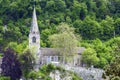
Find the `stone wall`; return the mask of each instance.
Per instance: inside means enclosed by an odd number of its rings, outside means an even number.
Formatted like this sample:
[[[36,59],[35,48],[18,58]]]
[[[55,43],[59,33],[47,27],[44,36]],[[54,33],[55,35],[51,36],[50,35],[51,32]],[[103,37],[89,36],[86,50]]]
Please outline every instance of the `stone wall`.
[[[67,66],[67,65],[63,67],[67,70],[70,70],[76,73],[80,76],[81,76],[83,80],[105,80],[103,79],[102,78],[102,74],[105,72],[101,69],[93,68],[87,68],[89,69],[82,67],[75,67]]]

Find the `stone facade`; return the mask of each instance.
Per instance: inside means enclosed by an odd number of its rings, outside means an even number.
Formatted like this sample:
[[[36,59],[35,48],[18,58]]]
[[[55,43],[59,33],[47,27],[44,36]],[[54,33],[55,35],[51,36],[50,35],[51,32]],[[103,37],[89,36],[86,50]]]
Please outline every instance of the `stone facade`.
[[[35,8],[34,8],[32,20],[30,31],[29,36],[29,48],[33,47],[36,52],[37,60],[36,58],[38,65],[39,63],[42,64],[47,64],[51,62],[56,63],[54,64],[58,64],[59,63],[59,59],[62,58],[64,58],[64,56],[59,55],[59,51],[58,53],[57,49],[53,48],[41,48],[40,45],[40,33],[38,27],[37,21],[36,12]],[[81,53],[86,49],[83,47],[78,47],[78,50],[77,51],[78,55],[74,57],[73,61],[73,65],[80,65],[80,61]]]
[[[30,29],[29,38],[29,48],[33,47],[34,48],[35,47],[37,53],[41,52],[40,51],[40,35],[37,22],[36,12],[35,8],[34,8],[32,20]]]

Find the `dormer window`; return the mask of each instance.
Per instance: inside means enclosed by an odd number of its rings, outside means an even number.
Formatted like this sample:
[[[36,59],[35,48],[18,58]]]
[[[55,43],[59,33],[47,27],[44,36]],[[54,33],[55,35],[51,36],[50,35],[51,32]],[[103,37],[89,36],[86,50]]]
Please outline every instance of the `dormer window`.
[[[36,37],[33,37],[32,40],[33,43],[36,43]]]

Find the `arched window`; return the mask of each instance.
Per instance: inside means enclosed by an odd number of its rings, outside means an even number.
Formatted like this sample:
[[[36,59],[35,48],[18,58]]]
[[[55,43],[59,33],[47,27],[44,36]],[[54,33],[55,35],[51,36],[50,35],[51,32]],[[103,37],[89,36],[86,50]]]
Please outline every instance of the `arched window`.
[[[33,37],[32,40],[33,43],[36,43],[36,37]]]

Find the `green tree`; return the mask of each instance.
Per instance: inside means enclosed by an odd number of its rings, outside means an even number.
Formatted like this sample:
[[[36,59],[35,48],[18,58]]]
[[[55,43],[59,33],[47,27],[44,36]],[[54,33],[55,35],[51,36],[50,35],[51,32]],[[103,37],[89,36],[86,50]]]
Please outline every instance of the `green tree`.
[[[120,56],[120,37],[115,37],[117,38],[113,38],[106,42],[107,47],[108,46],[111,46],[112,52],[111,50],[111,54],[113,57],[114,59],[116,56]]]
[[[46,46],[49,47],[50,45],[49,44],[48,36],[50,36],[52,34],[52,30],[51,29],[46,29],[41,31],[41,33],[42,35],[41,35],[41,41],[43,43],[43,45],[46,45],[41,47],[46,47]],[[44,41],[43,40],[44,40]],[[42,44],[41,44],[42,45]]]
[[[72,9],[72,13],[71,17],[72,15],[72,20],[81,19],[82,20],[86,17],[87,13],[87,7],[85,3],[79,3],[78,1],[74,1],[74,3]]]
[[[27,75],[28,79],[36,80],[34,79],[41,79],[41,77],[39,73],[40,72],[32,71],[30,73],[29,71],[28,77]]]
[[[114,37],[114,22],[112,18],[108,16],[107,16],[105,20],[102,20],[101,25],[103,29],[103,35],[101,35],[101,39],[104,40],[106,40]]]
[[[78,19],[74,21],[73,26],[75,28],[75,32],[79,33],[79,31],[81,34],[82,30],[81,33],[80,31],[82,27],[83,21],[82,21]]]
[[[106,58],[102,57],[101,58],[100,56],[99,61],[96,66],[96,67],[103,68],[107,65],[108,65],[108,62]]]
[[[10,80],[10,77],[0,76],[0,80]]]
[[[86,17],[82,23],[83,24],[80,24],[77,26],[74,27],[79,27],[79,31],[83,39],[90,39],[88,40],[95,39],[101,37],[100,35],[102,34],[102,28],[98,22],[93,19],[89,18],[91,17]]]
[[[95,50],[91,48],[89,48],[85,50],[82,55],[82,62],[86,64],[88,65],[86,66],[96,65],[99,60],[99,58],[98,58]]]
[[[108,0],[110,4],[108,4],[108,6],[112,16],[116,18],[120,17],[119,10],[120,5],[120,1],[118,0]]]
[[[15,42],[10,42],[6,48],[6,49],[9,48],[10,48],[17,52],[17,51],[16,48],[17,50],[17,45],[19,45]]]
[[[97,8],[96,13],[96,17],[99,19],[105,19],[107,15],[110,15],[110,12],[108,8],[108,5],[110,1],[106,0],[96,0],[95,3],[96,1],[96,6]],[[102,13],[101,14],[101,12],[102,12]]]
[[[105,41],[107,42],[102,41],[99,39],[92,40],[90,41],[91,40],[87,41],[89,40],[85,41],[85,40],[81,42],[81,46],[85,47],[86,48],[90,48],[95,50],[96,54],[96,55],[99,59],[99,61],[95,66],[95,67],[104,68],[104,66],[105,66],[111,62],[114,58],[115,52],[114,54],[115,50],[118,52],[116,48],[117,44],[116,46],[116,42],[119,42],[118,38],[117,40],[113,40],[116,38],[112,39],[109,41]]]
[[[119,68],[120,64],[120,38],[118,37],[115,38],[111,39],[106,43],[107,46],[111,46],[112,50],[111,54],[112,56],[111,63],[106,66],[105,69],[106,76],[109,76],[110,78],[110,80],[119,80],[120,78],[119,74],[120,76],[120,66]]]
[[[10,48],[19,53],[20,54],[22,54],[27,47],[28,42],[26,41],[22,42],[21,44],[19,44],[16,42],[10,42],[7,46],[6,48]]]
[[[119,36],[120,34],[119,29],[120,31],[120,18],[117,18],[115,21],[114,25],[115,27],[115,36]]]
[[[52,45],[52,47],[56,48],[56,50],[57,48],[60,53],[60,55],[65,56],[66,61],[72,57],[73,57],[73,54],[74,56],[77,52],[76,47],[77,49],[78,43],[78,42],[77,38],[74,33],[74,29],[72,28],[68,28],[70,27],[66,24],[63,23],[59,26],[58,27],[57,31],[58,29],[58,33],[51,36],[49,38]]]
[[[27,49],[24,53],[19,56],[19,59],[21,63],[21,67],[23,74],[23,76],[27,78],[29,71],[30,73],[33,69],[35,64],[35,59],[32,53],[28,50]]]

